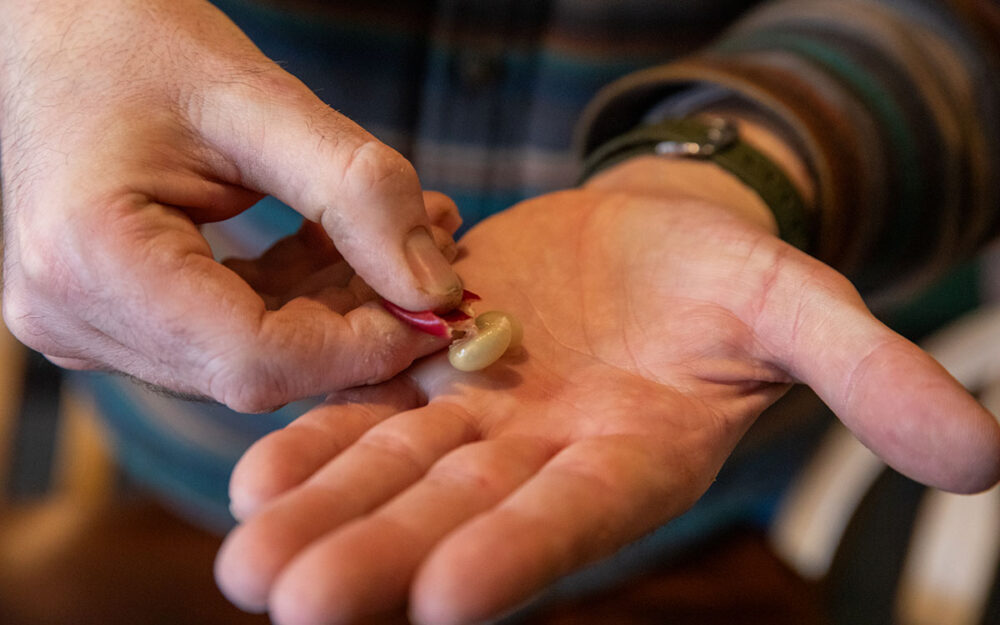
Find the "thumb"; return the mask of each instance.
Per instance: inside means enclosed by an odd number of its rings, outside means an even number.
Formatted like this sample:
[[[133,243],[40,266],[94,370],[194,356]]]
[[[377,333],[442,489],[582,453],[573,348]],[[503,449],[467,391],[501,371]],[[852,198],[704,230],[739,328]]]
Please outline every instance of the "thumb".
[[[956,492],[976,492],[990,487],[1000,479],[1000,424],[941,365],[919,348],[875,319],[847,280],[827,268],[830,275],[812,278],[821,285],[799,304],[791,353],[787,354],[794,375],[812,387],[857,438],[899,472],[928,485]]]
[[[325,105],[302,83],[276,66],[253,78],[251,84],[221,85],[204,98],[200,108],[212,114],[198,114],[198,131],[233,163],[243,186],[275,196],[312,221],[320,222],[348,263],[379,294],[402,307],[413,310],[451,308],[459,302],[463,285],[434,242],[418,176],[408,160],[347,118]]]

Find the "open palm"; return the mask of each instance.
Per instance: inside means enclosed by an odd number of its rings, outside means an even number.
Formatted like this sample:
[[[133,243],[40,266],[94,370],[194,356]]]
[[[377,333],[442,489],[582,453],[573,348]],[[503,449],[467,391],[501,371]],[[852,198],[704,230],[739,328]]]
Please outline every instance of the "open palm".
[[[932,359],[873,319],[847,281],[831,269],[782,243],[763,229],[708,203],[678,197],[657,198],[584,189],[537,197],[483,223],[462,240],[467,253],[456,266],[483,299],[476,310],[503,309],[518,315],[525,327],[524,349],[479,373],[458,373],[440,354],[420,362],[404,375],[379,386],[342,393],[250,449],[233,475],[233,510],[244,522],[228,539],[216,564],[219,583],[230,598],[247,609],[269,609],[277,623],[353,622],[409,609],[411,619],[440,625],[481,621],[517,604],[567,572],[617,549],[688,508],[703,493],[744,431],[793,382],[807,382],[866,444],[903,472],[926,482],[957,490],[983,489],[997,479],[1000,427]]]

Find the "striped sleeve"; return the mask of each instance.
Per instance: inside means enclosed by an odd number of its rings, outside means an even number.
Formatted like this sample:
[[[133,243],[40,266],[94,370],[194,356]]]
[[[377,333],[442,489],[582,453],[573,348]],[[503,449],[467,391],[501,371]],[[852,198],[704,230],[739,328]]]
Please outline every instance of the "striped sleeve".
[[[864,293],[880,292],[886,300],[924,284],[995,236],[1000,228],[1000,42],[1000,7],[991,0],[780,0],[763,4],[726,31],[714,44],[676,62],[631,74],[603,89],[584,115],[580,143],[584,152],[625,131],[665,97],[694,85],[714,85],[730,91],[743,112],[779,131],[800,152],[817,184],[815,256],[850,276]]]

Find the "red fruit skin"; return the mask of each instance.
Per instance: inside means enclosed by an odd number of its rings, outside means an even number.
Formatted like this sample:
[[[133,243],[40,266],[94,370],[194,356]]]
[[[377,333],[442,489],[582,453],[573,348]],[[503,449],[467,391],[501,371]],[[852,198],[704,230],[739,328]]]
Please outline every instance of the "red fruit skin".
[[[386,300],[381,300],[382,306],[396,318],[416,329],[440,338],[451,338],[451,328],[448,324],[461,322],[470,319],[470,315],[458,308],[439,315],[430,310],[420,311],[412,311],[404,309]],[[462,304],[481,300],[480,296],[468,290],[463,290]]]
[[[460,309],[456,309],[449,312],[441,314],[440,317],[446,322],[450,324],[468,320],[472,318],[470,315]]]
[[[446,321],[432,311],[410,311],[402,308],[388,301],[383,300],[381,304],[388,312],[401,321],[420,331],[443,338],[451,338],[451,330]]]

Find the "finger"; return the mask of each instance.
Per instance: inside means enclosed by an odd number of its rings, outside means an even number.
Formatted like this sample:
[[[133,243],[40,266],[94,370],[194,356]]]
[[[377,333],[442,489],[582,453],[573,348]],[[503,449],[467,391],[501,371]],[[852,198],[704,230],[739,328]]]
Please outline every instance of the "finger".
[[[462,223],[462,219],[457,206],[451,198],[441,192],[424,190],[423,195],[425,207],[430,221],[433,225],[440,228],[450,235],[455,233]]]
[[[298,282],[286,281],[282,303],[299,296],[314,294],[322,290],[332,288],[337,289],[348,288],[356,276],[352,268],[344,261],[340,261],[317,270],[310,274],[300,278]],[[435,225],[431,227],[431,234],[440,251],[449,262],[453,261],[458,252],[457,246],[449,232]],[[350,289],[355,296],[356,303],[353,308],[361,303],[375,299],[378,295],[368,286],[362,290],[356,290]]]
[[[424,403],[422,395],[411,386],[406,377],[398,377],[379,385],[343,391],[295,420],[291,424],[260,439],[245,452],[233,470],[229,484],[230,508],[236,520],[243,520],[254,514],[271,500],[303,482],[375,425],[390,416],[411,409]]]
[[[458,254],[458,250],[457,245],[449,231],[444,228],[435,225],[431,227],[431,234],[435,244],[448,262],[453,262]]]
[[[587,563],[608,555],[657,525],[685,510],[707,487],[715,473],[692,455],[681,451],[675,455],[632,437],[610,437],[579,442],[559,453],[534,477],[498,506],[465,524],[440,543],[424,564],[411,589],[411,616],[416,623],[440,625],[479,622],[517,605],[559,577]]]
[[[286,303],[292,299],[302,296],[306,296],[319,293],[326,290],[338,291],[346,289],[355,274],[346,262],[339,262],[319,270],[305,277],[296,283],[291,283],[282,297],[282,304]],[[338,308],[333,309],[343,313],[358,306],[363,302],[358,302],[352,298],[356,303],[348,309]]]
[[[895,469],[924,484],[959,492],[975,492],[992,486],[1000,477],[1000,424],[930,356],[873,318],[846,280],[830,279],[830,288],[816,290],[814,295],[799,306],[798,312],[787,317],[796,320],[787,344],[794,346],[787,355],[793,374],[811,386],[861,441]]]
[[[431,465],[451,450],[476,438],[477,433],[458,412],[421,408],[400,414],[377,425],[299,486],[283,495],[231,533],[220,552],[216,565],[216,576],[222,590],[233,602],[247,609],[263,609],[275,579],[289,561],[318,538],[359,516],[366,514],[420,479]],[[355,409],[348,406],[318,409],[326,415]]]
[[[339,286],[345,285],[352,272],[320,225],[305,219],[296,233],[278,241],[257,259],[226,259],[223,264],[237,273],[258,292],[270,295],[281,295],[310,277],[331,267],[337,267],[337,274],[329,279],[339,279]]]
[[[360,276],[355,275],[351,279],[346,289],[354,300],[360,302],[365,302],[377,300],[379,295],[367,285]]]
[[[211,113],[198,115],[199,130],[219,151],[233,159],[245,186],[276,196],[310,220],[320,222],[350,265],[380,294],[404,308],[415,310],[455,307],[461,298],[461,281],[434,244],[417,173],[405,158],[341,115],[326,106],[299,81],[276,66],[260,75],[258,84],[244,86],[228,84],[205,98],[202,107]]]
[[[332,309],[344,313],[377,296],[374,291],[366,290],[369,296],[362,299],[355,297],[346,298],[339,291],[347,288],[355,274],[353,268],[343,260],[319,225],[306,220],[298,233],[280,240],[260,257],[256,259],[225,259],[222,264],[238,274],[265,300],[268,309],[276,309],[296,297],[314,295],[329,291],[323,301],[353,302],[348,308],[342,304]],[[430,230],[435,243],[450,263],[457,255],[457,247],[449,231],[434,224]]]
[[[107,214],[107,227],[94,235],[106,253],[90,261],[98,275],[116,275],[116,280],[105,281],[89,302],[87,322],[128,349],[112,357],[109,364],[149,382],[181,392],[211,397],[238,411],[251,412],[271,409],[295,399],[326,393],[339,388],[382,381],[408,366],[415,358],[441,347],[442,340],[407,328],[376,304],[364,305],[343,315],[312,298],[296,298],[277,310],[266,310],[263,300],[242,279],[212,259],[210,248],[194,227],[180,212],[154,205],[121,207]]]
[[[409,586],[419,565],[439,540],[462,523],[493,506],[536,472],[553,454],[552,445],[539,439],[505,438],[464,445],[435,464],[423,479],[373,513],[321,538],[293,561],[278,579],[271,596],[271,616],[282,625],[313,623],[352,623],[362,618],[397,610],[404,606]]]
[[[337,262],[343,258],[333,241],[326,232],[321,224],[305,219],[296,234],[302,243],[302,247],[309,250],[319,258],[324,259],[326,264]]]
[[[449,263],[453,262],[457,256],[458,250],[453,236],[462,223],[462,219],[458,210],[457,206],[451,198],[442,193],[434,191],[423,191],[424,203],[430,220],[432,224],[431,231],[432,237],[438,248]]]
[[[355,274],[345,260],[305,273],[300,271],[301,267],[290,266],[284,267],[270,267],[262,263],[260,259],[253,260],[241,259],[226,259],[222,264],[236,273],[248,283],[268,304],[267,309],[276,309],[296,297],[313,294],[326,289],[335,288],[345,289]]]

